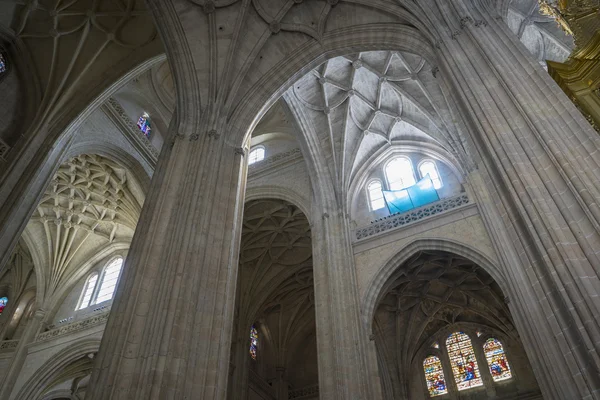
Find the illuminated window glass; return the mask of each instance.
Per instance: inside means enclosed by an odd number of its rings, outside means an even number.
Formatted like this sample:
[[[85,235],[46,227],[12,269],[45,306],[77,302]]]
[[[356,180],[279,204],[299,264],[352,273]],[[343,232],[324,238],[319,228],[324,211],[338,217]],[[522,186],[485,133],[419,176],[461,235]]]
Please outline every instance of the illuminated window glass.
[[[446,341],[446,344],[455,380],[459,391],[464,390],[483,385],[474,351],[469,336],[462,332],[455,332],[450,335]]]
[[[110,263],[105,269],[95,303],[100,303],[112,299],[117,283],[123,263],[123,258],[117,258]]]
[[[253,325],[250,330],[250,346],[249,350],[251,358],[255,360],[256,360],[257,356],[258,338],[258,332],[255,326]]]
[[[441,395],[449,393],[448,392],[446,385],[442,366],[439,358],[435,356],[429,356],[424,360],[423,365],[428,391],[431,397]]]
[[[374,211],[385,207],[385,203],[382,188],[381,181],[374,181],[369,184],[367,189],[368,193],[370,208]]]
[[[139,118],[137,124],[138,128],[143,132],[146,137],[150,137],[151,131],[152,129],[149,115],[147,113],[143,113]]]
[[[440,189],[443,185],[442,181],[437,168],[436,164],[432,161],[428,161],[422,162],[419,167],[421,178],[423,178],[428,175],[432,181],[435,189]]]
[[[494,381],[500,381],[512,378],[510,367],[502,345],[500,341],[494,338],[490,338],[485,343],[483,347],[486,358],[492,377]]]
[[[259,146],[252,149],[249,154],[248,160],[248,164],[250,165],[257,162],[264,160],[265,156],[265,148],[261,146]]]
[[[432,346],[437,349],[441,348],[440,347],[438,342],[434,342]]]
[[[0,51],[0,74],[1,74],[7,71],[6,70],[7,66],[6,61],[2,53]]]
[[[78,309],[82,309],[87,307],[90,305],[93,293],[96,286],[97,281],[98,277],[98,274],[92,274],[88,279],[84,287],[82,297]]]
[[[8,302],[8,298],[6,297],[1,297],[0,300],[0,313],[1,315]]]
[[[415,184],[416,182],[411,161],[405,157],[398,157],[388,163],[385,168],[385,172],[390,190],[400,190]]]

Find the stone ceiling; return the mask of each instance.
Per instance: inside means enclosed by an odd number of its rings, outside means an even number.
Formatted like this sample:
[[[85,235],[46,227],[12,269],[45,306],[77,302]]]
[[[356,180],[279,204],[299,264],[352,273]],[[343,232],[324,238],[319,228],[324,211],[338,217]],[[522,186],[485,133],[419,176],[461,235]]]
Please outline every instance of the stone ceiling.
[[[54,293],[60,293],[86,273],[81,267],[106,247],[113,243],[129,243],[133,236],[142,207],[138,184],[127,170],[109,159],[95,155],[81,155],[69,160],[60,166],[27,226],[25,230],[24,237],[34,257],[38,277],[45,285],[37,290],[43,301],[50,301]]]
[[[381,331],[388,333],[384,337],[393,338],[398,344],[395,348],[401,349],[402,353],[398,358],[409,362],[422,346],[427,344],[431,337],[444,327],[457,323],[472,323],[493,328],[509,336],[515,337],[516,333],[509,310],[500,287],[484,269],[469,260],[446,252],[434,251],[419,253],[402,265],[398,271],[385,296],[378,307],[375,322]]]
[[[354,172],[373,154],[399,140],[410,140],[434,143],[453,153],[458,153],[461,146],[455,140],[454,128],[445,122],[452,120],[448,105],[435,76],[435,69],[420,56],[404,52],[386,51],[375,51],[334,58],[324,63],[299,80],[290,90],[291,94],[286,97],[293,107],[301,107],[302,113],[313,127],[324,150],[331,159],[330,168],[342,187],[349,185]]]

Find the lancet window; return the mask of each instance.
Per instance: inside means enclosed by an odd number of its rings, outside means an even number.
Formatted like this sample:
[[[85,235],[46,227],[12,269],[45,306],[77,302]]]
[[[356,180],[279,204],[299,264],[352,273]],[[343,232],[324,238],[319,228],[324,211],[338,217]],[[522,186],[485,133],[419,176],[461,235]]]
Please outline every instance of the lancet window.
[[[96,273],[91,274],[87,280],[84,286],[79,304],[77,309],[83,309],[95,304],[98,304],[109,300],[113,297],[123,264],[123,258],[119,257],[109,262],[103,269],[100,274]]]
[[[137,124],[138,128],[143,132],[146,137],[150,137],[151,131],[152,129],[149,115],[145,112],[139,117]]]
[[[265,156],[265,148],[262,146],[257,146],[252,148],[249,154],[248,160],[248,164],[250,165],[260,161],[264,160]]]
[[[448,392],[445,380],[442,366],[441,362],[439,358],[435,356],[429,356],[424,360],[423,365],[427,387],[430,396],[433,397],[449,393]]]
[[[432,181],[435,189],[440,189],[443,185],[443,183],[436,165],[434,161],[428,160],[422,162],[419,166],[419,171],[422,179],[428,176]]]
[[[389,190],[400,190],[413,185],[416,183],[412,162],[408,157],[398,157],[391,160],[385,167],[385,173],[388,183]]]
[[[5,58],[3,54],[0,51],[0,74],[6,72],[7,68],[7,63]]]
[[[498,340],[494,338],[489,338],[485,343],[483,347],[490,373],[494,381],[500,381],[508,379],[512,377],[511,371],[502,343]]]
[[[429,355],[423,359],[424,377],[430,398],[445,394],[452,390],[461,391],[484,386],[484,382],[481,375],[471,338],[465,332],[454,332],[447,337],[446,344],[447,359],[456,383],[456,389],[448,388],[441,359],[446,357],[443,350],[437,341],[433,342],[431,346],[437,355]],[[476,346],[482,346],[483,352],[480,361],[484,363],[483,356],[494,382],[507,380],[513,377],[503,345],[498,339],[491,337]],[[476,333],[478,337],[483,336],[481,331],[477,329]]]
[[[4,309],[7,305],[8,301],[8,298],[6,297],[1,297],[0,300],[0,313],[1,315]]]
[[[256,325],[253,325],[250,330],[250,344],[249,351],[250,355],[253,360],[256,360],[257,356],[258,344],[259,337],[258,339],[258,332],[255,326]]]
[[[469,336],[462,332],[454,332],[447,338],[446,343],[448,353],[457,387],[459,391],[464,390],[483,385],[473,347]]]
[[[382,189],[382,183],[378,180],[374,180],[369,184],[367,188],[369,203],[371,210],[374,211],[385,207],[385,202]]]

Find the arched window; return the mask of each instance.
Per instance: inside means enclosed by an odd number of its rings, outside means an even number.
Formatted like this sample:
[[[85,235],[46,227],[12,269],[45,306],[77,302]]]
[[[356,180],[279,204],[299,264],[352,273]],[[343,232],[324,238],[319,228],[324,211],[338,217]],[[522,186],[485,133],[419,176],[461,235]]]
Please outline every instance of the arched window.
[[[6,297],[1,297],[0,300],[0,313],[1,315],[8,302],[8,298]]]
[[[428,175],[432,181],[435,189],[439,189],[444,185],[438,171],[436,164],[432,160],[428,160],[423,162],[419,166],[419,170],[422,178]]]
[[[382,188],[381,182],[378,180],[374,180],[369,184],[367,188],[368,196],[370,207],[372,211],[380,209],[385,207],[385,203]]]
[[[433,397],[440,395],[447,394],[448,392],[445,381],[442,365],[439,358],[435,356],[429,356],[424,360],[423,365],[428,391],[430,396]]]
[[[264,160],[265,156],[265,148],[262,146],[257,146],[253,148],[252,148],[249,154],[248,160],[248,164],[250,165],[260,161]]]
[[[4,56],[1,51],[0,54],[0,74],[6,72],[7,66],[6,61]]]
[[[88,307],[91,303],[92,298],[96,285],[98,278],[98,274],[94,272],[87,280],[83,290],[81,299],[79,305],[76,309],[83,309]]]
[[[95,303],[101,303],[108,300],[112,299],[120,273],[123,263],[123,258],[117,258],[107,265],[104,271]]]
[[[143,132],[146,137],[150,137],[151,131],[152,129],[149,115],[145,112],[139,117],[137,124],[138,128]]]
[[[250,343],[249,352],[252,359],[256,360],[257,356],[258,338],[258,332],[254,324],[251,328],[250,331]]]
[[[494,338],[490,338],[485,342],[483,347],[490,372],[494,381],[500,381],[508,379],[512,377],[511,371],[502,345],[500,341]]]
[[[447,338],[446,343],[448,353],[457,387],[459,391],[464,390],[483,385],[474,351],[469,336],[462,332],[454,332]]]
[[[390,190],[400,190],[413,185],[416,183],[412,163],[407,157],[397,157],[390,161],[385,168],[385,172]]]

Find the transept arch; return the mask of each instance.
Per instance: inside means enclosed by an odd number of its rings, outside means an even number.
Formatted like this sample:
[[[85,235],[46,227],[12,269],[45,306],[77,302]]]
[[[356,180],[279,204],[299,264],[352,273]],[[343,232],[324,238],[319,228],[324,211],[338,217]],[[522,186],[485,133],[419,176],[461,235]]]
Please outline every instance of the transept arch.
[[[26,400],[38,400],[44,396],[44,391],[51,389],[53,385],[61,382],[56,380],[71,366],[75,366],[73,371],[66,371],[71,378],[81,373],[88,374],[91,372],[91,361],[95,356],[100,346],[100,340],[90,339],[85,339],[72,343],[70,346],[49,358],[46,362],[29,377],[15,398]],[[80,365],[74,365],[79,360],[87,361]]]

